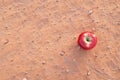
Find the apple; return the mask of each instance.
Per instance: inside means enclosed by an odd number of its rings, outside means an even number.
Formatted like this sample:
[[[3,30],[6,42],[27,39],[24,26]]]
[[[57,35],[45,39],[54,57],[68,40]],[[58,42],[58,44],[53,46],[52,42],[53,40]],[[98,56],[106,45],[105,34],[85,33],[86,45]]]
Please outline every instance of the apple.
[[[97,43],[97,39],[96,35],[92,32],[86,31],[87,32],[83,32],[79,35],[78,39],[78,43],[80,47],[86,50],[89,50],[95,47]]]

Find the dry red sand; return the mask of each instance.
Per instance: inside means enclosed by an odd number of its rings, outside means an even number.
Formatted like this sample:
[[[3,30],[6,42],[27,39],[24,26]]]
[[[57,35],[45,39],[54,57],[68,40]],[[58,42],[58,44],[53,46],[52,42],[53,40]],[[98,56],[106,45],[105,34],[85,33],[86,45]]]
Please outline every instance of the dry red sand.
[[[0,80],[120,80],[120,0],[0,0]],[[79,34],[84,31],[92,31],[96,34],[98,38],[98,42],[97,46],[93,49],[89,51],[85,51],[79,48],[77,44],[77,38]]]

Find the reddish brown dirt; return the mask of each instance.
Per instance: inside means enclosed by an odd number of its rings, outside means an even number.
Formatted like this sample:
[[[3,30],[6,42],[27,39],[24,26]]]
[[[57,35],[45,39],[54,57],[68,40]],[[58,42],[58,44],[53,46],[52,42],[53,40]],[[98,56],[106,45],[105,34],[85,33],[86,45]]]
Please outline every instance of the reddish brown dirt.
[[[120,80],[120,0],[0,0],[0,80]],[[89,51],[85,51],[79,48],[77,44],[77,38],[79,34],[84,31],[93,31],[97,36],[99,41],[96,47]]]

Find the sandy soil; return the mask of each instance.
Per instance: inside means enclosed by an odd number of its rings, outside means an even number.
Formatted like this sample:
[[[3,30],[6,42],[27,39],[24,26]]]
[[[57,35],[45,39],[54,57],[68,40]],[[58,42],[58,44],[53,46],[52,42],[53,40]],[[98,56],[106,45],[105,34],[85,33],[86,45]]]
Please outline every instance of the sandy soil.
[[[120,0],[0,0],[0,80],[120,80],[120,22]],[[93,31],[97,36],[99,41],[96,47],[89,51],[85,51],[79,48],[77,44],[77,38],[79,34],[84,31]]]

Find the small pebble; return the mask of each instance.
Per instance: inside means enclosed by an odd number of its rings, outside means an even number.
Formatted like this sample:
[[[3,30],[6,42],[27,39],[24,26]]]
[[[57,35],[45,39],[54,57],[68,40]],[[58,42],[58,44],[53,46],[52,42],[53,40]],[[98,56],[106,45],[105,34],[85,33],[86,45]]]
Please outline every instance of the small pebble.
[[[107,49],[111,49],[111,46],[107,46]]]
[[[93,10],[89,10],[88,13],[91,14],[93,13]]]
[[[87,73],[87,77],[88,76],[91,74],[89,70]]]
[[[65,53],[60,53],[60,56],[63,56],[64,54]]]
[[[75,60],[77,59],[73,59],[73,62],[77,61]]]
[[[60,51],[60,56],[64,56],[65,52],[63,50],[61,53]]]
[[[3,42],[4,45],[8,43],[10,41],[8,39],[4,39]]]
[[[27,78],[23,78],[23,80],[29,80]]]
[[[76,36],[72,37],[75,39],[78,37]]]
[[[98,57],[95,53],[94,56],[95,58]]]
[[[23,73],[26,75],[29,73],[27,72]]]
[[[43,66],[45,63],[46,65],[46,61],[42,61]]]
[[[69,73],[71,71],[68,69],[66,69],[66,72]]]
[[[93,31],[97,30],[93,27],[92,30]]]
[[[62,66],[62,69],[65,69],[65,66]]]
[[[47,50],[50,48],[46,47],[46,51]]]
[[[120,25],[120,22],[117,22],[117,25]]]
[[[59,2],[59,0],[56,0],[56,2]]]

